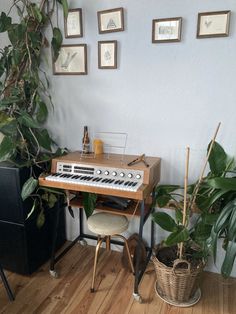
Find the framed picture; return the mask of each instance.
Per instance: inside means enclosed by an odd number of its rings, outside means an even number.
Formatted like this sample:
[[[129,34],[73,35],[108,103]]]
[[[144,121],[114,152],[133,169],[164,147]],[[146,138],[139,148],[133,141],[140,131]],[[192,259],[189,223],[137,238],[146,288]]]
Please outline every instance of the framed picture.
[[[65,37],[68,38],[73,38],[82,37],[83,35],[82,13],[82,9],[80,8],[76,8],[78,9],[72,9],[68,10],[68,15],[64,22]]]
[[[221,37],[228,36],[229,34],[230,16],[230,12],[232,11],[226,11],[211,12],[199,13],[198,15],[197,34],[197,38]]]
[[[53,67],[54,73],[56,75],[83,75],[87,74],[87,45],[85,44],[78,44],[76,45],[62,45],[60,51],[59,56]]]
[[[98,44],[98,68],[101,69],[116,69],[117,67],[117,41],[99,41]]]
[[[182,17],[175,17],[175,18],[155,19],[152,24],[152,43],[156,43],[175,42],[179,42],[181,39]]]
[[[97,12],[98,22],[98,29],[100,34],[103,33],[114,32],[123,31],[124,29],[124,13],[123,8],[116,8],[114,9],[113,9],[102,11]]]

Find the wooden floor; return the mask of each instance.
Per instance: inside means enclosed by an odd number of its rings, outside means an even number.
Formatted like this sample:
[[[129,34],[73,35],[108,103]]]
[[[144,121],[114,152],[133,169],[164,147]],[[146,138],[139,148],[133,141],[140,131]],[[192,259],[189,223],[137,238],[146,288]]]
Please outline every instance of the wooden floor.
[[[64,313],[85,314],[89,313],[93,314],[97,313],[122,314],[150,314],[154,313],[169,314],[236,314],[236,279],[231,280],[231,284],[223,284],[220,276],[210,273],[204,273],[202,288],[202,297],[198,304],[189,308],[179,308],[168,305],[162,301],[156,296],[154,288],[155,278],[155,274],[151,263],[147,272],[143,278],[140,288],[140,292],[144,300],[143,304],[138,303],[132,298],[133,284],[133,276],[122,268],[120,261],[121,254],[117,252],[110,252],[102,251],[98,265],[98,274],[96,278],[96,285],[99,289],[94,294],[90,293],[91,275],[94,253],[94,247],[83,247],[78,244],[56,265],[61,277],[57,279],[50,277],[48,270],[48,264],[46,264],[38,271],[30,276],[23,276],[5,272],[8,278],[11,287],[16,297],[14,302],[8,301],[7,294],[1,282],[0,285],[0,313],[14,314],[35,313],[55,313],[59,314]]]

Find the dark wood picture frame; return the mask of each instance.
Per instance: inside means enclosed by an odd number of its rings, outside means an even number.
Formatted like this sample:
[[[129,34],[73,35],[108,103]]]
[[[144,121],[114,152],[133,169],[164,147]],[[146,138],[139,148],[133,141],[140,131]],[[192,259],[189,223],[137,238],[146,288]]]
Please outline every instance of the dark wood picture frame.
[[[87,44],[75,44],[73,45],[62,45],[61,47],[59,56],[57,60],[53,64],[53,74],[56,75],[86,75],[87,73]]]
[[[81,8],[77,8],[75,9],[69,9],[67,18],[64,19],[64,24],[65,38],[76,38],[83,37],[83,25],[82,10]],[[74,21],[70,21],[70,20],[72,17],[73,16]],[[71,25],[68,24],[71,23]]]
[[[117,41],[115,40],[113,41],[98,41],[98,68],[101,69],[117,69]]]
[[[106,33],[124,31],[124,10],[121,6],[120,8],[116,8],[108,10],[100,11],[97,12],[98,24],[98,28],[99,34]]]
[[[182,26],[182,17],[172,17],[174,18],[170,18],[154,19],[152,22],[152,43],[161,43],[176,42],[180,42],[181,40]],[[169,25],[168,24],[172,22],[177,24],[175,26]]]
[[[196,37],[200,39],[201,38],[225,37],[229,36],[230,18],[231,10],[228,10],[224,11],[206,12],[198,13],[197,32],[197,33]],[[220,16],[221,16],[222,14],[221,21],[219,17]]]

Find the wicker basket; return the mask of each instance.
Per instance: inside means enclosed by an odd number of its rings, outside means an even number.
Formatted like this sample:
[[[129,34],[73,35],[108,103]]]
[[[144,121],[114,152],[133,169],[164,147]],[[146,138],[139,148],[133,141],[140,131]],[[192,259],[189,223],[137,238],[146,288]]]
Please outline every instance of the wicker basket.
[[[155,268],[157,280],[156,284],[156,288],[159,294],[165,299],[170,301],[179,302],[188,302],[194,295],[199,287],[199,282],[203,269],[205,265],[201,262],[197,267],[192,267],[188,261],[179,259],[175,260],[173,267],[169,267],[162,263],[153,255],[152,258]],[[181,263],[187,264],[187,268],[176,268]]]

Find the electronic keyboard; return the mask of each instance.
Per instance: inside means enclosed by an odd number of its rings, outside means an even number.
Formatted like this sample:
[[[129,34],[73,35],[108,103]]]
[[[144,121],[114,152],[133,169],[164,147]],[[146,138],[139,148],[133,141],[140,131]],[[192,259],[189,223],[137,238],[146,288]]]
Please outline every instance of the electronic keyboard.
[[[43,186],[75,191],[90,192],[99,194],[116,196],[142,200],[151,192],[153,188],[160,180],[160,167],[161,161],[159,157],[145,157],[149,167],[142,163],[129,166],[128,165],[131,161],[137,159],[137,156],[113,154],[106,154],[98,155],[93,158],[87,158],[79,152],[75,152],[56,158],[52,160],[51,171],[50,175],[42,175],[39,179],[39,184]]]

